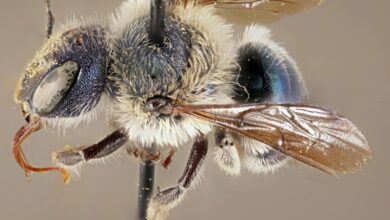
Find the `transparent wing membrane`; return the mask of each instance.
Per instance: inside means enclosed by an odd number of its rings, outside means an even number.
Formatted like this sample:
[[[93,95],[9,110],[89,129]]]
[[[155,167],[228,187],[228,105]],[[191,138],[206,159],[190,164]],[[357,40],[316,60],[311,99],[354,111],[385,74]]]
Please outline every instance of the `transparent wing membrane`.
[[[284,16],[301,12],[320,4],[323,0],[196,0],[197,3],[202,4],[213,4],[218,9],[218,13],[230,21],[240,24],[251,23],[269,23],[278,20]],[[186,3],[191,1],[189,0],[176,0],[179,2],[183,2]]]
[[[339,172],[344,173],[348,173],[353,172],[362,168],[372,156],[371,151],[366,140],[362,134],[353,123],[344,117],[332,111],[318,107],[305,105],[283,104],[263,104],[255,105],[217,105],[185,106],[179,107],[176,111],[184,113],[210,123],[230,130],[262,142],[294,158],[326,172],[334,175]]]

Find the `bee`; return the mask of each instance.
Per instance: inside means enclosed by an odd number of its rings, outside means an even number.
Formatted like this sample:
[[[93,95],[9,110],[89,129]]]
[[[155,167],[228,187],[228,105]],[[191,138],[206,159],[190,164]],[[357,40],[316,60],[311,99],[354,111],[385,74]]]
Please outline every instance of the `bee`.
[[[210,147],[214,152],[214,160],[218,167],[228,175],[237,176],[244,170],[256,173],[270,173],[284,166],[293,158],[333,175],[353,172],[362,168],[373,155],[363,135],[352,122],[334,111],[306,104],[307,93],[302,76],[295,62],[285,49],[272,40],[270,30],[258,24],[274,21],[286,15],[305,10],[319,4],[321,0],[252,0],[172,0],[168,1],[150,0],[128,0],[106,21],[72,21],[53,32],[54,19],[47,0],[48,27],[46,41],[27,67],[17,86],[15,98],[27,123],[16,132],[13,143],[13,151],[16,161],[27,174],[33,172],[60,171],[68,182],[70,173],[86,163],[101,160],[115,153],[125,152],[140,159],[148,159],[161,162],[161,166],[168,167],[175,152],[192,145],[190,154],[182,175],[173,187],[160,191],[151,199],[148,209],[148,219],[162,219],[183,200],[184,196],[199,178],[200,170]],[[53,154],[54,167],[35,167],[29,164],[21,148],[23,141],[41,128],[76,127],[82,122],[93,120],[102,111],[106,112],[116,130],[95,144],[85,147],[68,147]],[[246,27],[239,40],[233,38],[234,31],[231,23],[244,24],[255,23]],[[150,6],[157,2],[164,4],[164,11],[157,10],[155,14]],[[164,19],[153,19],[155,15]]]

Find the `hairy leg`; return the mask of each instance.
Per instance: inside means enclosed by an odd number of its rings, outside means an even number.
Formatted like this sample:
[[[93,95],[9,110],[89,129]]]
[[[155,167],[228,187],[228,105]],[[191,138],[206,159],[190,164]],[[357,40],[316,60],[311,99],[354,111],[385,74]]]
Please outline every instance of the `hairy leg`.
[[[217,129],[215,132],[215,142],[214,161],[218,166],[222,170],[228,175],[235,176],[239,176],[241,168],[241,164],[239,152],[240,147],[239,138],[235,133],[228,131],[224,129]]]
[[[61,167],[70,168],[75,166],[80,165],[84,162],[87,162],[94,159],[100,159],[105,157],[111,154],[117,150],[122,146],[128,141],[127,135],[124,130],[120,129],[115,131],[99,142],[95,144],[85,148],[78,147],[76,148],[70,148],[60,152],[56,152],[53,157],[56,164]]]
[[[159,192],[154,196],[149,204],[148,211],[148,219],[164,219],[168,214],[169,210],[177,206],[182,200],[188,189],[192,186],[194,181],[199,177],[199,171],[202,165],[208,150],[208,140],[203,136],[197,138],[193,146],[183,173],[176,185],[163,191]]]
[[[273,148],[253,139],[241,136],[224,129],[217,129],[215,133],[215,144],[216,146],[214,154],[214,160],[221,170],[225,171],[226,175],[236,176],[240,174],[241,167],[255,173],[262,173],[273,172],[287,164],[288,160],[288,157]]]

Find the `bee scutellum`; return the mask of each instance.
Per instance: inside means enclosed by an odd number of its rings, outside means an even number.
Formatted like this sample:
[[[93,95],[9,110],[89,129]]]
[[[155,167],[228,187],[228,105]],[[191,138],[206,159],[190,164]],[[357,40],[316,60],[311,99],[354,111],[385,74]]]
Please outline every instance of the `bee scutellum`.
[[[295,159],[331,174],[348,173],[361,169],[371,157],[371,151],[363,135],[349,120],[330,110],[305,104],[307,100],[307,92],[300,72],[297,65],[284,48],[273,41],[269,30],[259,24],[279,19],[284,15],[302,11],[318,4],[321,0],[301,0],[287,1],[277,0],[248,2],[244,1],[202,0],[194,1],[166,0],[167,8],[162,40],[159,45],[152,44],[148,32],[150,25],[150,0],[128,0],[103,24],[93,20],[80,22],[74,21],[53,32],[53,17],[48,6],[48,17],[47,40],[27,67],[17,87],[15,97],[27,122],[15,135],[13,149],[17,163],[28,173],[58,170],[63,173],[65,180],[69,180],[69,173],[86,163],[100,160],[122,149],[133,157],[153,159],[165,167],[169,166],[175,151],[193,146],[182,176],[174,186],[157,193],[149,203],[148,219],[164,219],[171,209],[178,205],[186,193],[198,179],[199,172],[209,148],[214,151],[214,159],[219,168],[228,175],[239,176],[242,169],[257,173],[273,172],[286,165],[289,160]],[[22,142],[32,133],[42,128],[77,126],[81,122],[90,120],[100,110],[108,111],[116,130],[97,143],[86,147],[67,148],[53,154],[54,167],[35,168],[28,163],[21,149]],[[230,22],[243,22],[238,15],[256,24],[248,25],[238,40],[233,37],[233,28]],[[156,154],[150,154],[147,149],[152,146],[156,148]]]

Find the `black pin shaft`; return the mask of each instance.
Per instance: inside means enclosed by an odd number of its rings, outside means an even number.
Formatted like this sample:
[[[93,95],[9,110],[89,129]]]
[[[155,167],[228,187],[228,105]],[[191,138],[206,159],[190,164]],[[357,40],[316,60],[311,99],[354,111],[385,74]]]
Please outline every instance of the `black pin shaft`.
[[[153,161],[149,160],[144,160],[141,164],[139,168],[139,176],[138,209],[138,220],[145,220],[147,216],[147,212],[148,204],[151,198],[153,191],[154,185],[155,165]],[[149,37],[151,42],[159,46],[163,45],[164,39],[164,32],[166,8],[166,0],[151,0],[150,16],[151,19],[149,31]],[[154,154],[155,153],[153,148],[149,153]]]
[[[139,169],[139,189],[138,195],[139,193],[138,200],[138,219],[141,220],[145,220],[147,215],[147,210],[148,204],[152,195],[154,186],[154,179],[155,167],[154,162],[149,160],[145,160],[140,166]]]
[[[151,8],[150,12],[151,16],[151,20],[149,33],[149,37],[151,41],[155,44],[160,45],[162,45],[164,41],[164,33],[165,20],[164,22],[166,11],[166,0],[151,0]]]

